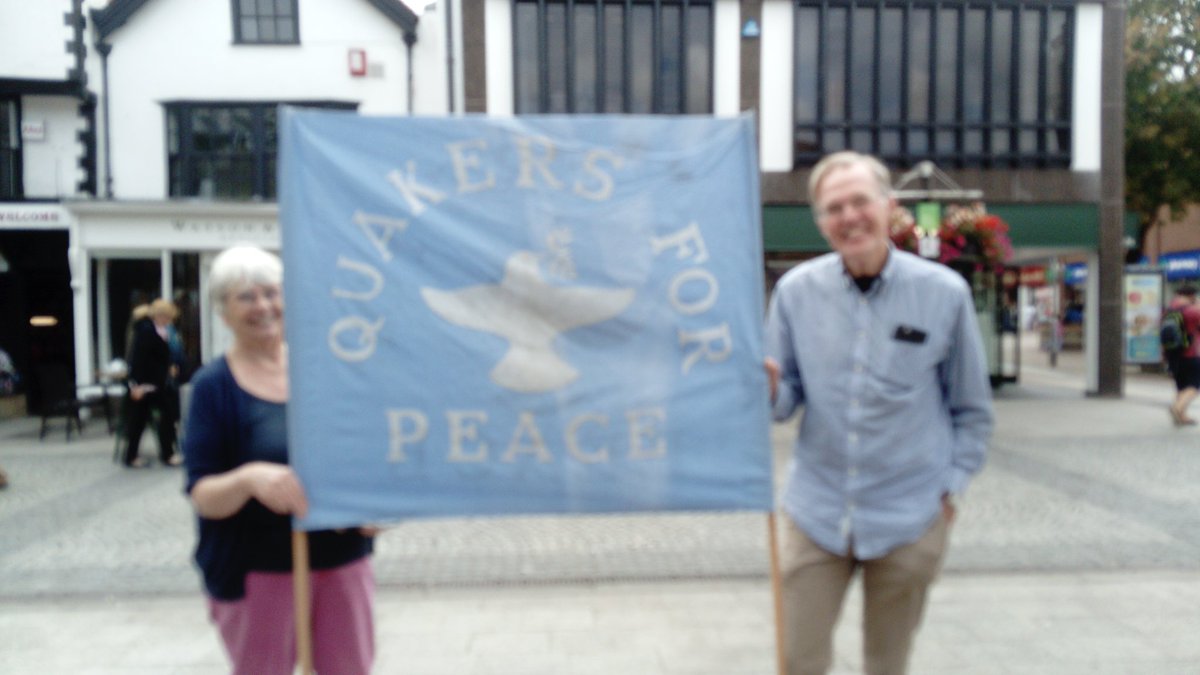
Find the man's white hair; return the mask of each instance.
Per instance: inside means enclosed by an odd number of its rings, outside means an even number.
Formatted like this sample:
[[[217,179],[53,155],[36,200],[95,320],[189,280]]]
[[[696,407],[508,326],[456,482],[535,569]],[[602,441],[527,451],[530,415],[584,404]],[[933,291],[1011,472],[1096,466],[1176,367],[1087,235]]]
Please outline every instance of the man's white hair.
[[[821,183],[833,170],[858,165],[865,165],[875,177],[882,197],[890,197],[892,193],[889,170],[876,157],[854,151],[840,151],[828,155],[821,159],[814,167],[809,176],[808,186],[809,202],[815,206],[819,195]]]

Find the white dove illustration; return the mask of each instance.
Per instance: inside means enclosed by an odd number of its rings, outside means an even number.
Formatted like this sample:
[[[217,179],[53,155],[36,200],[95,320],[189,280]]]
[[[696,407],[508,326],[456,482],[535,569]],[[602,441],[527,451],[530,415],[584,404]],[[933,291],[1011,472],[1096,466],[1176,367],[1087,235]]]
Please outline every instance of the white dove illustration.
[[[614,289],[591,287],[559,287],[548,284],[542,277],[535,252],[522,250],[511,255],[506,261],[504,277],[499,284],[470,286],[456,290],[443,290],[425,287],[421,288],[422,297],[433,312],[452,324],[497,335],[507,340],[510,348],[489,375],[497,385],[520,393],[543,393],[561,388],[578,378],[579,372],[556,353],[552,343],[557,335],[572,329],[605,321],[617,316],[629,306],[635,297],[635,290],[626,288]]]

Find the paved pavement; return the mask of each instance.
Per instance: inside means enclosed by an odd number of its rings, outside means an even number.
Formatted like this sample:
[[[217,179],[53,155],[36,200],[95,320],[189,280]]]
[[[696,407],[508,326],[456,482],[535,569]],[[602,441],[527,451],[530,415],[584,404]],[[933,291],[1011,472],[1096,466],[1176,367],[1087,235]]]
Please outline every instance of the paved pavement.
[[[1079,355],[1064,354],[1052,370],[1043,355],[1027,351],[1019,385],[1005,385],[997,394],[998,427],[987,469],[975,480],[955,533],[946,573],[936,586],[914,658],[913,673],[1200,673],[1200,464],[1200,430],[1171,428],[1165,407],[1173,389],[1165,376],[1129,372],[1121,400],[1085,397]],[[441,520],[403,523],[381,535],[377,552],[379,672],[423,675],[576,673],[756,675],[774,672],[773,621],[767,567],[767,529],[762,514],[682,514]],[[0,423],[0,460],[13,484],[0,493],[0,673],[221,673],[226,667],[215,633],[206,622],[196,575],[188,563],[193,532],[178,470],[161,468],[129,472],[111,463],[111,440],[96,423],[80,439],[64,442],[61,428],[39,442],[34,419]],[[859,672],[857,588],[839,625],[836,673]],[[792,428],[775,427],[775,450],[783,462]]]

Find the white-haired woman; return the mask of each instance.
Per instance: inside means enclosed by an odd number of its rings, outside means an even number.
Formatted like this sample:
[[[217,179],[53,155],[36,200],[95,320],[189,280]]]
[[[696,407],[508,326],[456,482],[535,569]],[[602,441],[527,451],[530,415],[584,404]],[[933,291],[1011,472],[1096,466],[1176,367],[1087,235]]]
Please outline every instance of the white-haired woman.
[[[184,448],[188,492],[199,519],[199,539],[195,557],[203,576],[212,620],[217,626],[236,673],[292,673],[296,659],[292,602],[290,515],[303,516],[308,508],[304,490],[289,465],[286,438],[286,405],[289,390],[283,320],[282,265],[276,256],[257,247],[242,245],[225,250],[213,261],[209,290],[212,301],[234,336],[230,349],[194,375]],[[369,561],[373,541],[365,533],[353,530],[310,532],[314,658],[318,673],[369,673],[374,653],[372,606],[374,580]]]

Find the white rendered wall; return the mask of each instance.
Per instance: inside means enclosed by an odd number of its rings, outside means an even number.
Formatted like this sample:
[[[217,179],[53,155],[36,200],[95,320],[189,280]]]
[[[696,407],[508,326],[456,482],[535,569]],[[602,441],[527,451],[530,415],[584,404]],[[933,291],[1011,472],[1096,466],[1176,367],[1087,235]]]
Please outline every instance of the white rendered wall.
[[[765,172],[789,172],[793,167],[792,99],[794,58],[792,3],[787,0],[765,0],[762,7],[762,22],[760,84],[760,169]]]
[[[446,56],[446,1],[441,1],[427,6],[418,16],[418,40],[412,49],[413,69],[413,115],[444,115],[449,108],[448,87],[448,66]],[[461,88],[461,74],[455,73],[455,85]],[[452,13],[459,12],[456,6]],[[460,41],[456,32],[455,41]],[[456,66],[460,60],[456,57]],[[407,72],[402,77],[407,78]]]
[[[373,114],[403,114],[407,112],[407,59],[401,29],[364,0],[299,0],[300,45],[234,45],[230,6],[227,2],[183,0],[157,0],[147,3],[110,37],[113,46],[108,65],[114,198],[125,199],[161,199],[168,196],[165,117],[163,103],[177,101],[268,101],[335,100],[359,103],[361,112]],[[365,49],[369,66],[368,77],[351,77],[348,66],[348,49]],[[100,88],[98,72],[92,86]]]
[[[452,6],[451,25],[450,29],[454,37],[451,47],[451,55],[454,72],[453,79],[453,92],[454,101],[452,109],[457,115],[465,112],[465,91],[463,26],[462,22],[463,12],[461,0],[444,0],[438,3],[439,7]],[[444,24],[437,29],[444,33],[447,28]]]
[[[713,56],[713,111],[716,116],[726,117],[739,115],[740,111],[740,81],[741,15],[738,0],[717,0],[714,9]]]
[[[510,0],[486,0],[485,9],[485,25],[487,101],[487,112],[492,115],[512,115],[514,111],[513,25]]]
[[[67,43],[73,39],[73,30],[65,25],[64,17],[71,9],[71,0],[0,0],[0,77],[15,77],[24,79],[65,80],[69,70],[75,66],[74,57],[67,52]]]
[[[29,199],[54,199],[75,196],[82,173],[78,163],[83,150],[77,134],[85,125],[78,113],[79,101],[71,97],[25,96],[22,100],[22,123],[35,123],[45,130],[41,139],[24,138],[22,143],[24,194]]]
[[[1079,3],[1076,7],[1076,19],[1072,103],[1072,171],[1100,171],[1101,121],[1102,43],[1103,5]]]

